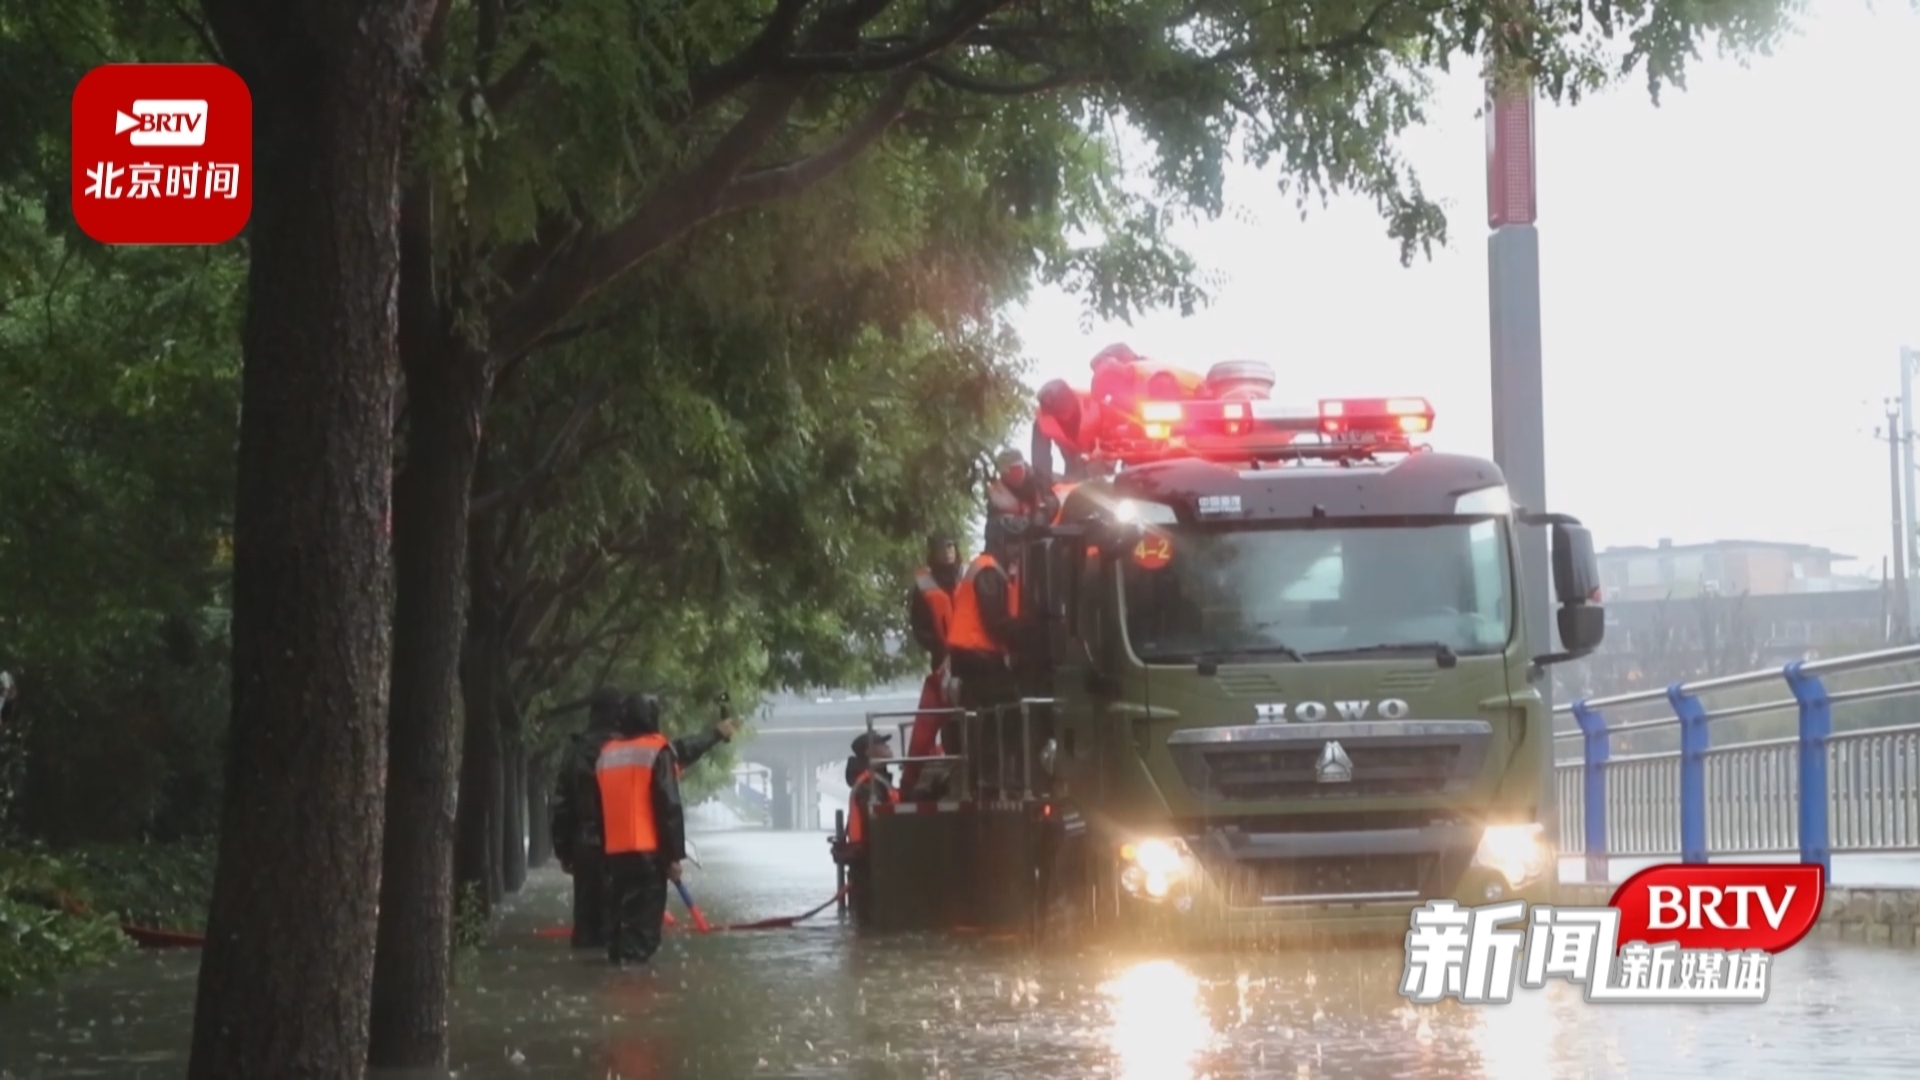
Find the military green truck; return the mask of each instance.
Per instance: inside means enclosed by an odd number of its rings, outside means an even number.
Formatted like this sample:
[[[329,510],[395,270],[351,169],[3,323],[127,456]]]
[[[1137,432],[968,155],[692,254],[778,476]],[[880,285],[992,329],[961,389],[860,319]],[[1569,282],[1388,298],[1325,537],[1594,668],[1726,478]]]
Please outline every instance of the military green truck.
[[[854,901],[866,926],[1031,928],[1164,922],[1204,925],[1261,923],[1283,930],[1406,930],[1409,909],[1433,897],[1473,904],[1550,895],[1558,860],[1540,817],[1552,800],[1550,713],[1538,690],[1546,666],[1592,652],[1605,625],[1591,535],[1573,519],[1518,511],[1495,464],[1415,444],[1432,427],[1433,411],[1422,398],[1324,401],[1305,409],[1244,397],[1141,404],[1138,424],[1099,451],[1106,475],[1076,485],[1051,529],[1026,544],[1020,576],[1023,613],[1035,623],[1027,701],[954,721],[999,730],[1007,755],[929,758],[925,768],[955,768],[962,798],[878,808],[869,831],[870,865]],[[1519,529],[1548,527],[1561,653],[1530,656],[1516,549]]]

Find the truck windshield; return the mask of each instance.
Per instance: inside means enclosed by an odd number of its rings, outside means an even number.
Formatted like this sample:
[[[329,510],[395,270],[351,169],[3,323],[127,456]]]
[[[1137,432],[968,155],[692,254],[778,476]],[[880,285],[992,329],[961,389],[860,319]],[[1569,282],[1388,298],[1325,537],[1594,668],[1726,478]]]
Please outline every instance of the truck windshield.
[[[1503,651],[1510,638],[1509,553],[1506,533],[1498,519],[1448,519],[1432,523],[1233,529],[1174,527],[1154,530],[1144,545],[1120,556],[1129,643],[1141,661],[1165,663],[1242,658],[1331,659],[1347,653],[1438,652],[1469,654]]]

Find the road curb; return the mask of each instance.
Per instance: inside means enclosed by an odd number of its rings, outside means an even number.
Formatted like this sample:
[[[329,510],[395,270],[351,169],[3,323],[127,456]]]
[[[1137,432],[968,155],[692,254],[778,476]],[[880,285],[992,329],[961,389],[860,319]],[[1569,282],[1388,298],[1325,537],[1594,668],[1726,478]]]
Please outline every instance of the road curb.
[[[1920,937],[1920,889],[1895,887],[1851,887],[1829,886],[1826,891],[1822,913],[1815,932],[1823,939],[1887,945],[1897,947],[1914,947]],[[1616,886],[1561,882],[1558,903],[1571,906],[1601,906],[1607,904]]]

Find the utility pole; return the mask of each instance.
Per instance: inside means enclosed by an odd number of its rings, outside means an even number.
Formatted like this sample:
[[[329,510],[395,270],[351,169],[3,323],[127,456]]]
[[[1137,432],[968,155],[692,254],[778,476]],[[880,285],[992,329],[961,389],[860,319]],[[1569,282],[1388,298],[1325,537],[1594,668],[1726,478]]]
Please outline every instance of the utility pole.
[[[1532,511],[1546,512],[1542,343],[1534,129],[1534,85],[1502,61],[1497,43],[1489,58],[1487,77],[1487,161],[1490,352],[1494,457],[1507,482],[1513,501]],[[1545,529],[1521,529],[1518,542],[1528,648],[1535,655],[1555,651],[1554,608]],[[1542,737],[1536,751],[1546,778],[1536,815],[1557,847],[1559,818],[1552,739]],[[1514,28],[1524,27],[1530,18],[1531,0],[1510,0]],[[1537,687],[1549,716],[1553,705],[1552,679],[1543,678]]]
[[[1885,403],[1886,424],[1883,436],[1889,444],[1892,535],[1891,555],[1892,627],[1894,640],[1905,643],[1913,637],[1907,577],[1908,557],[1907,533],[1908,511],[1903,499],[1903,489],[1911,483],[1911,472],[1906,468],[1908,435],[1904,428],[1902,402],[1889,398]]]
[[[1907,567],[1911,570],[1920,569],[1920,510],[1915,501],[1915,466],[1913,445],[1915,422],[1913,394],[1913,379],[1916,368],[1920,366],[1920,350],[1902,346],[1900,350],[1900,398],[1901,416],[1898,430],[1901,437],[1902,453],[1901,487],[1905,510],[1904,518],[1905,544],[1902,549]]]

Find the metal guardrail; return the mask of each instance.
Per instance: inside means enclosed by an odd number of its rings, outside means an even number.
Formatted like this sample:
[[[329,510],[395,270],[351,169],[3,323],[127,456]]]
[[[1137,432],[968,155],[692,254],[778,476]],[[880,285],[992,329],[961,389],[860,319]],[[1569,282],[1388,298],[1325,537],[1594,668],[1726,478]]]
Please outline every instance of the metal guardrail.
[[[1017,795],[1027,801],[1035,798],[1033,770],[1033,709],[1054,706],[1053,698],[1023,698],[983,710],[954,707],[870,712],[864,717],[868,733],[876,733],[875,720],[895,720],[899,740],[910,748],[912,723],[919,717],[937,717],[959,722],[962,734],[960,754],[907,755],[886,759],[882,767],[891,768],[913,763],[959,765],[961,791],[973,798],[988,790],[1001,800]],[[1009,786],[1007,727],[1016,717],[1019,721],[1017,788]],[[977,755],[990,748],[994,752],[995,770],[992,785],[987,785]],[[990,743],[981,737],[991,728],[994,737]]]
[[[1686,863],[1704,863],[1709,856],[1791,854],[1831,871],[1832,854],[1920,850],[1920,721],[1834,733],[1832,710],[1838,704],[1920,695],[1920,682],[1910,681],[1829,692],[1822,677],[1880,669],[1920,661],[1920,646],[1908,646],[1827,659],[1572,703],[1555,709],[1554,716],[1572,718],[1576,727],[1555,731],[1554,739],[1582,741],[1582,759],[1556,763],[1561,851],[1585,853],[1588,881],[1607,881],[1609,857],[1679,856]],[[1797,735],[1714,746],[1711,737],[1715,721],[1789,710],[1797,712]],[[1631,731],[1674,727],[1679,728],[1679,750],[1614,755],[1614,738]],[[1713,709],[1701,697],[1782,679],[1790,697]],[[1672,714],[1609,725],[1604,714],[1664,701]]]

